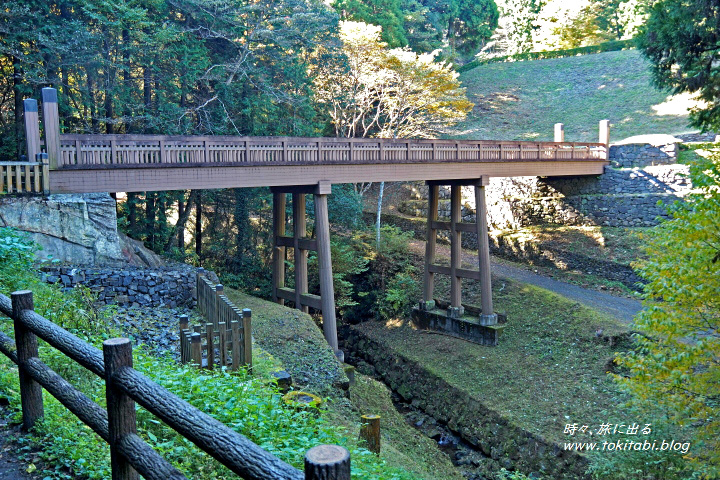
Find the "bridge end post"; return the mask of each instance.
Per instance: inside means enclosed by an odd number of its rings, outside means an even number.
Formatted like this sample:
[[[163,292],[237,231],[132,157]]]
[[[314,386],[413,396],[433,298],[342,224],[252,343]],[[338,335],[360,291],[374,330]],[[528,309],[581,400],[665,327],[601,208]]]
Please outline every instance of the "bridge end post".
[[[338,346],[334,291],[332,270],[330,236],[327,196],[331,193],[331,183],[322,180],[317,186],[314,193],[318,263],[324,336],[338,358],[342,361],[343,356]]]
[[[565,140],[564,124],[562,123],[556,123],[554,126],[554,142],[564,142]]]
[[[605,144],[606,152],[606,159],[609,159],[610,137],[610,121],[606,119],[599,121],[599,143]]]
[[[24,109],[24,122],[26,139],[27,153],[27,157],[28,161],[35,161],[37,155],[41,153],[39,125],[38,108],[37,100],[33,99],[25,99],[23,103]]]
[[[60,133],[59,118],[57,90],[54,88],[46,87],[42,89],[42,99],[43,119],[45,138],[45,146],[48,157],[50,171],[58,168],[60,155]]]

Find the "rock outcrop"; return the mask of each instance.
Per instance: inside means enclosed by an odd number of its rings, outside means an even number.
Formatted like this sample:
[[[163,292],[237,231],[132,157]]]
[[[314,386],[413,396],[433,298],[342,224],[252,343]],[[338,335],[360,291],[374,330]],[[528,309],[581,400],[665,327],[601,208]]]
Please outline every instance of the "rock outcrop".
[[[0,197],[0,226],[13,227],[26,232],[42,249],[37,254],[39,260],[51,258],[67,264],[92,266],[97,265],[117,266],[130,265],[155,267],[163,265],[163,261],[136,241],[132,240],[118,232],[115,201],[106,193],[92,193],[90,194],[66,194],[62,195],[15,197]]]

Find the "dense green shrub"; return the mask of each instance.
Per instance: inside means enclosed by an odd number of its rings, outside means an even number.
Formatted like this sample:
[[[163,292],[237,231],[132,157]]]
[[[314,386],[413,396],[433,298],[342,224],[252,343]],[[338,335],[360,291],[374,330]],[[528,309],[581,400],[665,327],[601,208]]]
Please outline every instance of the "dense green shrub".
[[[380,244],[376,245],[374,232],[366,231],[357,233],[352,236],[343,236],[338,238],[338,250],[342,253],[341,258],[346,258],[339,263],[334,256],[334,273],[341,274],[345,280],[352,285],[352,305],[348,305],[344,312],[344,319],[352,324],[372,318],[379,319],[387,319],[408,314],[411,304],[418,301],[419,293],[418,273],[411,261],[408,250],[412,234],[404,232],[393,226],[382,226]]]
[[[158,358],[141,349],[134,349],[135,368],[201,410],[211,415],[285,461],[300,468],[305,451],[318,444],[329,443],[346,446],[352,453],[353,479],[409,480],[414,478],[407,472],[389,467],[375,455],[356,446],[354,437],[349,439],[345,431],[329,424],[321,412],[299,411],[284,405],[279,394],[260,368],[256,368],[256,375],[252,377],[245,372],[207,371],[176,364],[169,356]],[[33,290],[37,312],[99,347],[104,339],[119,335],[110,316],[112,311],[95,309],[90,291],[78,289],[68,295],[55,286],[42,283],[31,267],[34,245],[23,236],[9,229],[0,229],[0,292],[7,295],[12,291],[23,288]],[[87,478],[92,479],[109,478],[109,447],[50,395],[44,391],[45,417],[30,439],[23,437],[21,443],[33,442],[42,448],[38,455],[49,468],[42,474],[49,479]],[[138,431],[142,437],[190,478],[223,480],[238,477],[142,409],[138,409]],[[101,406],[105,405],[104,382],[56,350],[40,341],[40,358]],[[20,404],[17,369],[6,356],[0,354],[0,397],[8,400],[17,418]],[[0,316],[0,330],[12,336],[12,320]]]

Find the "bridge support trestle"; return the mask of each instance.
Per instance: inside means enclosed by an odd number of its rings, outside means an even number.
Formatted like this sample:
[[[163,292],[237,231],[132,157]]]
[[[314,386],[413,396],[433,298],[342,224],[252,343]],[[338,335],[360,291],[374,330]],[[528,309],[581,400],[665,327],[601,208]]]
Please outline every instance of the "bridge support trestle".
[[[274,237],[273,264],[273,296],[275,301],[283,305],[285,301],[292,301],[297,308],[307,313],[311,307],[322,312],[324,336],[336,355],[342,360],[342,353],[338,348],[334,295],[330,246],[330,238],[327,197],[331,192],[330,182],[321,181],[316,185],[307,185],[271,188],[273,195],[273,215]],[[317,251],[319,272],[320,296],[308,293],[308,276],[307,259],[309,250]],[[315,215],[315,238],[307,237],[306,207],[305,194],[314,195]],[[294,266],[294,288],[285,287],[287,248],[292,249]],[[291,194],[293,237],[286,236],[286,194]]]
[[[484,176],[473,180],[448,180],[428,181],[429,195],[427,226],[427,238],[424,271],[424,283],[423,300],[413,312],[413,319],[418,326],[441,331],[456,336],[487,345],[496,345],[503,326],[498,324],[498,316],[493,310],[490,269],[490,262],[485,189],[489,182],[489,177]],[[476,233],[478,240],[478,270],[471,270],[462,267],[462,247],[461,242],[463,233]],[[475,190],[476,216],[476,223],[462,222],[462,202],[461,189],[463,185],[473,185]],[[481,308],[462,304],[462,278],[479,280],[481,293]],[[437,230],[449,230],[450,246],[450,265],[446,266],[435,264],[437,236]],[[435,274],[444,274],[450,276],[450,301],[446,303],[434,299],[434,286]],[[439,185],[447,185],[451,186],[450,211],[450,221],[440,221],[438,216],[439,208]]]

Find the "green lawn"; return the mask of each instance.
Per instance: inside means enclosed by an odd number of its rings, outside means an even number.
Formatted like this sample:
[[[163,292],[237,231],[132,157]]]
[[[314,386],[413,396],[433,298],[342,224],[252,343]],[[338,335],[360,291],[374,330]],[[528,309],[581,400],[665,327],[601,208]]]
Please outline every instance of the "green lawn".
[[[669,93],[656,90],[650,83],[649,65],[637,50],[626,50],[574,57],[509,63],[495,63],[482,65],[462,74],[460,78],[467,89],[468,98],[477,105],[466,120],[457,126],[451,135],[458,138],[521,140],[552,140],[554,123],[565,123],[566,141],[598,141],[598,120],[609,119],[612,125],[611,140],[616,141],[632,136],[659,133],[676,134],[694,130],[687,125],[686,103],[680,100],[668,103]]]

